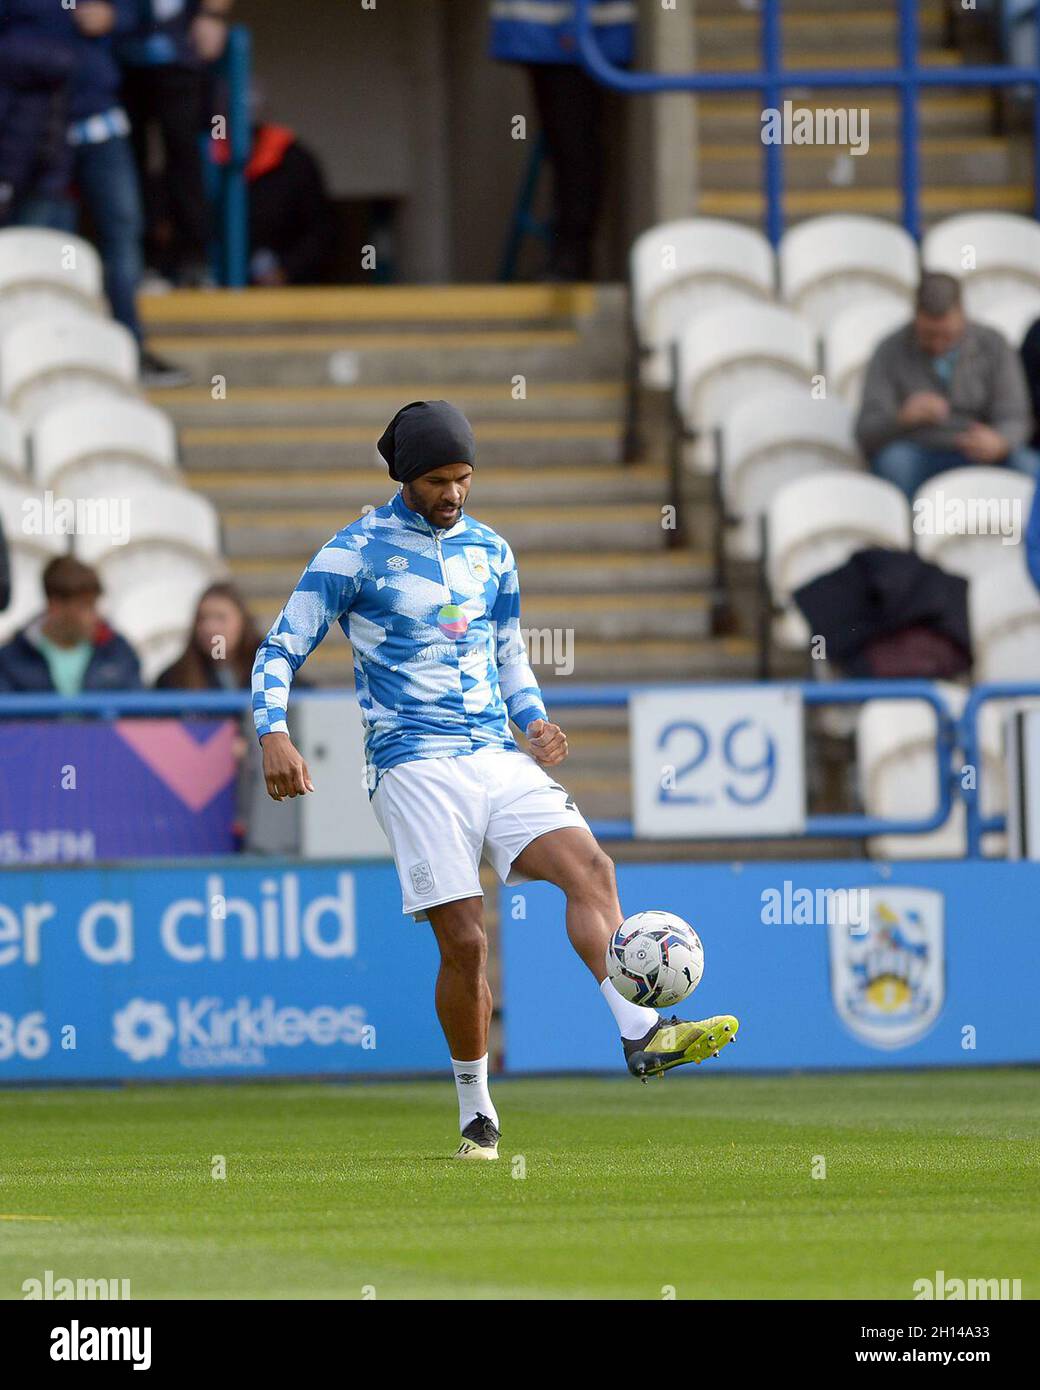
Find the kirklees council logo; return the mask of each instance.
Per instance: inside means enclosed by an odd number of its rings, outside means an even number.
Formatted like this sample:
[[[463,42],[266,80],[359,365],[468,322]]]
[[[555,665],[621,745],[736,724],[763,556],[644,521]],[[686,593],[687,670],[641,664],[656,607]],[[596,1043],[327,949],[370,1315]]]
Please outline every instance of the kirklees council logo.
[[[867,894],[870,909],[867,929],[854,932],[834,914],[828,921],[832,1002],[841,1021],[858,1040],[876,1048],[888,1050],[910,1046],[923,1038],[937,1021],[945,999],[945,943],[944,894],[934,889],[911,887],[870,888]]]
[[[374,1030],[367,1022],[362,1005],[301,1007],[278,1004],[273,997],[265,995],[258,1002],[242,995],[229,1005],[221,997],[180,998],[170,1003],[134,998],[113,1015],[113,1045],[136,1064],[162,1060],[175,1047],[178,1064],[186,1068],[223,1066],[230,1067],[264,1067],[270,1049],[309,1044],[327,1048],[337,1045],[360,1046],[367,1050],[374,1046]]]

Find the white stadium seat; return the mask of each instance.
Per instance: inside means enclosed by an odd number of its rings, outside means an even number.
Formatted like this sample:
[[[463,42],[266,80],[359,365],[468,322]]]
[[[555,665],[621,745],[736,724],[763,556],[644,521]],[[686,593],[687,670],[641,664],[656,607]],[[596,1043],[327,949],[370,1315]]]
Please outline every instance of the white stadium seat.
[[[183,487],[157,485],[149,481],[134,492],[124,492],[114,501],[126,504],[126,537],[113,536],[111,527],[76,534],[74,549],[79,559],[96,567],[109,594],[127,591],[153,581],[158,571],[171,586],[194,592],[225,571],[221,558],[219,517],[209,500]]]
[[[144,683],[150,685],[181,654],[188,641],[196,607],[202,588],[188,589],[163,577],[113,593],[106,603],[106,613],[113,627],[132,644],[140,660]]]
[[[1029,329],[1040,317],[1040,296],[1020,295],[1014,297],[1004,298],[986,305],[974,316],[977,321],[1001,333],[1014,350],[1019,350]]]
[[[735,406],[753,395],[785,385],[808,392],[816,362],[815,336],[809,324],[791,311],[775,305],[739,303],[710,309],[687,324],[678,340],[678,376],[675,386],[677,408],[687,427],[698,432],[699,437],[690,456],[696,468],[710,472],[714,458],[712,432]]]
[[[1030,218],[1010,213],[985,212],[960,214],[944,220],[930,229],[923,239],[921,257],[924,270],[945,272],[962,280],[965,309],[970,317],[978,316],[989,305],[1011,297],[1030,298],[1040,306],[1040,224]]]
[[[855,411],[860,407],[865,371],[875,350],[882,340],[911,321],[913,311],[884,298],[875,302],[867,301],[853,305],[841,311],[823,334],[823,352],[824,366],[829,392],[841,396]]]
[[[7,411],[0,410],[0,473],[5,473],[17,478],[24,478],[27,470],[27,463],[24,434],[18,420]]]
[[[75,235],[48,229],[8,227],[0,230],[0,337],[18,323],[33,317],[78,314],[95,316],[108,314],[102,295],[102,270],[99,255],[90,243]]]
[[[41,582],[42,571],[51,559],[69,551],[69,537],[47,528],[42,494],[26,482],[0,473],[0,517],[8,550],[11,579],[11,598],[8,608],[0,613],[0,642],[6,642],[21,627],[44,608],[44,600]]]
[[[16,325],[0,342],[0,404],[17,414],[24,426],[31,429],[37,419],[54,406],[76,397],[141,396],[137,386],[138,350],[132,334],[119,323],[98,318],[67,316],[53,319],[35,319]]]
[[[919,274],[917,244],[904,228],[875,217],[836,214],[817,217],[801,222],[784,233],[777,251],[783,300],[823,331],[844,308],[856,303],[890,301],[909,318]]]
[[[977,682],[1040,680],[1040,595],[1026,567],[1024,548],[1020,546],[971,578],[968,593],[968,606],[974,658],[974,677]]]
[[[826,469],[860,469],[864,466],[853,439],[853,420],[849,408],[838,398],[813,399],[807,389],[786,386],[755,394],[733,406],[720,425],[720,461],[723,497],[727,516],[739,523],[729,535],[731,553],[742,559],[755,559],[760,551],[759,519],[780,487],[800,476]]]
[[[137,479],[171,483],[177,482],[176,434],[169,416],[143,400],[81,397],[54,407],[39,418],[33,432],[33,461],[35,482],[72,497],[118,492],[124,484],[132,489]]]
[[[856,727],[857,772],[862,804],[867,815],[896,819],[924,818],[937,807],[936,715],[932,708],[919,700],[868,700],[860,709]],[[943,827],[923,835],[880,835],[868,840],[870,856],[883,859],[962,858],[966,851],[966,820],[963,802],[955,798],[952,814]],[[983,706],[979,723],[982,764],[980,781],[982,814],[997,815],[1006,809],[1006,775],[1001,742],[1001,714],[994,705]],[[965,688],[942,682],[938,687],[955,719],[962,712],[967,694]],[[1003,854],[1006,838],[1001,835],[986,835],[982,844],[986,854]]]
[[[911,505],[916,550],[924,558],[950,572],[970,578],[1004,559],[1018,548],[1027,523],[1035,487],[1032,478],[1008,468],[981,466],[950,469],[933,477],[918,490]]]
[[[810,637],[808,626],[800,612],[791,604],[790,595],[807,582],[843,565],[855,551],[870,547],[909,549],[911,544],[910,508],[904,495],[895,485],[871,475],[838,470],[813,473],[785,484],[772,499],[767,510],[768,553],[767,574],[774,603],[784,614],[773,630],[778,643],[793,650],[804,646]]]
[[[720,219],[696,218],[668,222],[648,229],[635,240],[629,257],[634,320],[640,346],[650,354],[643,363],[642,380],[646,386],[664,390],[671,382],[670,346],[690,318],[722,303],[763,302],[773,299],[775,280],[775,256],[767,239],[760,233],[741,224]]]

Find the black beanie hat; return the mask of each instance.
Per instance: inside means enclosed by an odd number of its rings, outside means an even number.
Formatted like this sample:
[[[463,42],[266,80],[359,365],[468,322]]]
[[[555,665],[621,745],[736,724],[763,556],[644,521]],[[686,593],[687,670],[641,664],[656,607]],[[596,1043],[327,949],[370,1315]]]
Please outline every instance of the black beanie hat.
[[[411,402],[396,413],[378,442],[378,451],[386,462],[392,479],[405,483],[439,467],[460,463],[475,464],[475,441],[471,427],[462,412],[447,401]]]

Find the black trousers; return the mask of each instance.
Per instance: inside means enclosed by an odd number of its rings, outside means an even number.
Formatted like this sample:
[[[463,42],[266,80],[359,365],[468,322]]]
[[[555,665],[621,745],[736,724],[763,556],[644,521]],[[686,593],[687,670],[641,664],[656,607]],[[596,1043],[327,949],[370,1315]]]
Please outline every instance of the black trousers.
[[[564,279],[589,279],[592,271],[592,247],[601,200],[605,159],[604,90],[578,66],[567,64],[527,64],[553,173],[555,233],[550,253],[549,272]]]
[[[207,84],[203,71],[172,65],[127,68],[124,79],[123,98],[130,119],[145,208],[146,240],[150,262],[169,272],[201,265],[207,260],[211,218],[205,193],[199,140],[203,125],[203,107]],[[157,178],[148,171],[149,129],[154,125],[159,131],[163,155],[162,171]],[[172,242],[161,234],[164,223],[172,228]]]

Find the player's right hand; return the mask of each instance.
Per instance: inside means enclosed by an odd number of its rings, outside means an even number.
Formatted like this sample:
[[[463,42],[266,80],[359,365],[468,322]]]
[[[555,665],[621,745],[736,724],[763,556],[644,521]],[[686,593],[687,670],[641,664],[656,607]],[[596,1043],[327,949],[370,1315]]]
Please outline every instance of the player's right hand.
[[[262,740],[264,778],[268,794],[277,802],[287,797],[296,797],[314,789],[306,763],[285,732],[266,734]]]

